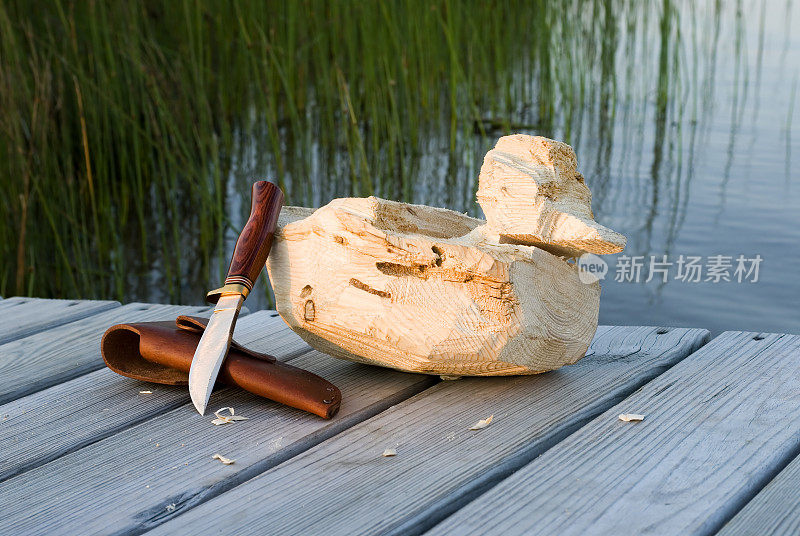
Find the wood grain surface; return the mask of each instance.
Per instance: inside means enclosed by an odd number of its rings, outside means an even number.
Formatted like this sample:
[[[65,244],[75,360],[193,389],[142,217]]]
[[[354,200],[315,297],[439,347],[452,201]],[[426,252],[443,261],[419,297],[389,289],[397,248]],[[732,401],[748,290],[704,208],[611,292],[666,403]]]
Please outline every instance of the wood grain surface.
[[[410,534],[423,530],[532,459],[662,371],[687,356],[708,339],[706,330],[621,327],[600,329],[589,356],[572,366],[538,376],[506,378],[472,378],[442,383],[370,419],[172,521],[156,530],[156,534],[234,533],[238,534],[309,534],[342,535],[387,533]],[[493,423],[480,431],[469,430],[475,422],[493,415]],[[396,449],[396,457],[382,457],[386,448]]]
[[[153,418],[187,403],[189,399],[187,387],[147,383],[119,376],[106,367],[0,406],[2,429],[0,436],[0,452],[4,453],[4,462],[0,467],[0,481],[52,460],[116,433],[134,424]],[[237,324],[234,337],[247,347],[272,354],[283,361],[296,357],[299,350],[311,351],[273,311],[263,311],[241,318]],[[212,393],[212,401],[218,397],[218,391]]]
[[[116,323],[155,320],[172,320],[180,314],[199,314],[209,309],[202,307],[133,303],[93,315],[89,317],[0,345],[0,405],[10,401],[104,367],[100,351],[100,341],[106,329]]]
[[[335,357],[407,371],[449,376],[482,376],[536,374],[574,363],[584,356],[598,325],[600,284],[581,281],[577,266],[536,247],[498,243],[499,237],[488,235],[481,221],[450,210],[396,202],[372,197],[336,199],[302,219],[308,211],[285,206],[267,266],[281,316],[314,348]]]
[[[717,534],[796,534],[800,526],[800,336],[727,332],[702,347],[707,331],[678,328],[599,327],[585,359],[560,370],[533,377],[473,378],[438,383],[435,379],[333,359],[311,349],[270,310],[240,317],[234,337],[244,344],[322,375],[343,389],[342,411],[332,422],[231,389],[215,390],[209,408],[231,406],[250,419],[219,427],[194,412],[184,388],[145,383],[118,376],[103,367],[98,344],[104,330],[116,322],[170,319],[181,313],[197,314],[205,308],[136,304],[93,310],[93,303],[11,298],[0,302],[0,312],[22,321],[0,350],[0,447],[5,461],[0,466],[0,504],[5,505],[0,534],[326,534]],[[621,422],[620,413],[644,413],[643,422]],[[492,414],[492,423],[479,431],[469,427]],[[230,466],[211,458],[216,453],[235,460]],[[58,314],[49,314],[45,302],[51,302]]]
[[[25,505],[8,509],[3,515],[2,530],[15,534],[136,534],[153,527],[233,487],[430,386],[435,380],[431,377],[401,373],[334,359],[314,351],[291,361],[295,365],[313,371],[337,385],[344,395],[340,413],[330,421],[259,398],[242,391],[223,390],[213,396],[211,410],[228,405],[250,420],[219,426],[212,426],[213,415],[200,416],[190,403],[166,412],[0,483],[0,504]],[[233,465],[225,465],[211,458],[216,453],[235,460]]]
[[[64,300],[45,299],[22,297],[13,297],[0,301],[0,344],[24,337],[43,330],[48,329],[71,322],[120,306],[117,301]]]
[[[717,534],[721,536],[748,536],[756,534],[760,536],[776,536],[781,535],[792,536],[800,534],[800,457],[796,457],[740,511]]]
[[[713,534],[740,509],[796,454],[800,443],[800,336],[726,332],[603,414],[473,502],[462,508],[427,534],[581,534]],[[622,413],[640,413],[646,416],[643,422],[622,422],[616,417]],[[751,534],[762,534],[763,528]]]
[[[577,170],[578,162],[573,148],[565,143],[539,136],[515,134],[501,137],[485,157],[480,172],[477,199],[487,219],[488,225],[507,241],[513,243],[533,245],[562,256],[578,257],[587,252],[598,254],[618,253],[623,250],[626,240],[624,236],[596,222],[591,209],[591,193],[583,177]]]

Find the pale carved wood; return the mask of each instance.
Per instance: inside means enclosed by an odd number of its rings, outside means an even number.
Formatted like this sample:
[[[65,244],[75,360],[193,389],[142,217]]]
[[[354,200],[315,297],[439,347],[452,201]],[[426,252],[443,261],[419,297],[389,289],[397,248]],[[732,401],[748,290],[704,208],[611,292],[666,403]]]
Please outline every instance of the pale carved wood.
[[[318,210],[284,206],[267,266],[281,317],[312,347],[336,357],[413,372],[436,374],[446,377],[535,374],[570,364],[583,357],[597,327],[600,290],[598,282],[581,283],[576,265],[566,260],[587,251],[597,253],[620,251],[626,239],[592,221],[589,190],[576,170],[575,156],[569,146],[542,137],[512,136],[501,139],[488,156],[481,175],[479,200],[490,221],[486,222],[445,209],[394,202],[373,197],[336,199]]]
[[[591,193],[584,178],[577,170],[577,161],[573,148],[564,143],[542,137],[518,134],[500,138],[495,147],[486,154],[480,173],[477,198],[487,218],[488,225],[499,234],[502,241],[533,245],[560,255],[579,257],[582,253],[606,254],[622,252],[627,241],[624,236],[595,222],[591,207]]]
[[[286,210],[267,263],[280,315],[311,346],[333,356],[410,371],[444,375],[500,375],[537,373],[572,363],[583,356],[596,329],[599,300],[599,284],[581,284],[575,267],[547,252],[534,247],[497,243],[480,221],[448,210],[399,203],[373,198],[337,199],[307,217],[288,223],[293,215],[304,215],[305,211]]]

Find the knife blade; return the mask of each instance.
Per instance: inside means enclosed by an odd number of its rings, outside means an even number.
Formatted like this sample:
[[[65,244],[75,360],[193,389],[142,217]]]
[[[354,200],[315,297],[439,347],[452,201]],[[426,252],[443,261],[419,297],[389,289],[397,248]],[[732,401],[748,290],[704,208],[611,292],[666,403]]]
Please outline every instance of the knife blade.
[[[277,186],[266,181],[259,181],[253,184],[250,216],[236,243],[224,286],[207,294],[207,301],[217,304],[195,351],[189,374],[189,390],[191,399],[199,414],[204,414],[220,369],[229,349],[236,321],[242,306],[267,259],[283,200],[283,194]]]

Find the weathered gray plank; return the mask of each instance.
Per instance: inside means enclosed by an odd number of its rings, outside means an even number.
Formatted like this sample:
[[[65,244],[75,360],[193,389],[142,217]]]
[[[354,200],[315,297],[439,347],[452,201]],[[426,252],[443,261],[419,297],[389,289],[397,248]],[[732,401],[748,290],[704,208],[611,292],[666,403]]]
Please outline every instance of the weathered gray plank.
[[[105,330],[115,323],[154,320],[173,319],[180,314],[196,314],[208,310],[208,307],[199,307],[133,303],[93,315],[87,318],[0,345],[0,405],[10,401],[104,367],[100,352],[100,341]]]
[[[673,329],[659,335],[659,328],[601,328],[587,357],[575,365],[537,376],[506,378],[470,378],[438,385],[230,491],[154,531],[158,534],[187,534],[220,530],[243,534],[373,534],[393,531],[403,534],[417,532],[435,522],[459,504],[497,482],[645,382],[699,347],[709,337],[706,330]],[[494,414],[493,424],[481,431],[468,430],[476,421]],[[385,448],[397,448],[397,457],[381,457]],[[248,497],[259,497],[256,509]]]
[[[800,438],[800,336],[727,332],[648,384],[506,480],[438,525],[430,534],[463,533],[538,534],[712,534],[747,502],[797,450]],[[627,423],[617,420],[618,413],[641,413],[647,416],[642,423]]]
[[[795,457],[791,463],[772,480],[736,515],[717,534],[721,536],[748,536],[756,534],[760,536],[795,535],[800,534],[800,457]]]
[[[136,423],[152,418],[187,403],[189,399],[187,388],[146,383],[124,378],[104,368],[0,406],[0,450],[5,460],[0,467],[0,481],[100,440]],[[263,311],[240,319],[236,326],[235,339],[253,349],[274,354],[281,360],[291,359],[301,351],[311,350],[273,311]],[[215,392],[212,397],[212,403],[217,400],[219,393]],[[140,390],[150,390],[153,394],[140,394]]]
[[[199,416],[190,403],[0,483],[0,504],[25,505],[7,509],[3,514],[3,529],[14,534],[99,534],[140,532],[234,486],[402,400],[435,382],[431,377],[407,374],[334,359],[313,351],[291,362],[321,375],[340,387],[344,398],[339,415],[330,421],[261,399],[244,392],[221,391],[212,404],[212,409],[230,405],[250,420],[217,427],[209,424],[213,416]],[[216,453],[235,459],[235,465],[225,466],[210,457]]]
[[[0,344],[31,335],[37,332],[55,327],[121,306],[117,301],[66,300],[44,299],[21,297],[13,297],[0,301],[0,317],[3,321],[0,325]]]

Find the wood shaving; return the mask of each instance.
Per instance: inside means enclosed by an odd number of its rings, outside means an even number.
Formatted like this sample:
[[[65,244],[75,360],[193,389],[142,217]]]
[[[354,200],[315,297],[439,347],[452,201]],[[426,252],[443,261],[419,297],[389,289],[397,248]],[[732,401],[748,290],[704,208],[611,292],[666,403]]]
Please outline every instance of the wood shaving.
[[[634,422],[643,421],[646,415],[638,414],[621,414],[617,417],[622,421],[629,422]]]
[[[493,415],[490,415],[488,418],[480,420],[471,427],[470,426],[470,430],[479,430],[485,428],[491,423],[493,419]]]
[[[234,407],[226,407],[218,409],[214,414],[217,418],[211,421],[213,425],[221,425],[243,420],[248,420],[248,418],[243,416],[235,415]],[[222,415],[222,411],[223,412],[227,410],[230,413],[227,415]]]
[[[150,390],[141,390],[140,389],[139,394],[152,394],[152,391]]]
[[[386,448],[388,449],[385,449],[382,455],[384,457],[391,457],[396,456],[397,453],[395,449],[390,448]]]
[[[234,464],[236,460],[227,458],[219,454],[214,454],[211,459],[216,459],[220,461],[222,464],[229,465]]]

